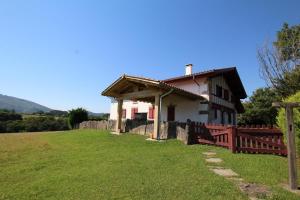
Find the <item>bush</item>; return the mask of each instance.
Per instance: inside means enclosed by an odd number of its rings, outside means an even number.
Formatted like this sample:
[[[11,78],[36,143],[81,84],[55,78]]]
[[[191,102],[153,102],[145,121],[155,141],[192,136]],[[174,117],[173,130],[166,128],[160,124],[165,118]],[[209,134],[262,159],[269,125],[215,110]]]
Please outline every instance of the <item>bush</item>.
[[[280,128],[283,132],[285,140],[286,142],[286,132],[287,128],[286,125],[285,112],[284,108],[281,108],[279,111],[277,118],[277,123]],[[294,121],[295,127],[294,125],[295,130],[296,138],[298,138],[298,144],[300,140],[300,109],[298,108],[296,108],[292,111],[294,111]],[[291,96],[287,98],[284,102],[300,102],[300,92],[295,93],[297,94]]]
[[[75,127],[75,125],[88,120],[88,113],[85,109],[81,108],[76,108],[78,109],[74,109],[70,110],[68,114],[70,126],[73,128]]]
[[[6,132],[11,133],[22,132],[26,129],[25,128],[24,124],[22,120],[18,120],[14,121],[7,121],[6,126]]]
[[[9,133],[24,132],[25,128],[24,124],[22,120],[15,120],[13,121],[4,121],[0,122],[0,133]]]
[[[27,117],[22,120],[22,116],[13,112],[7,111],[0,111],[0,133],[25,132],[24,131],[28,132],[47,131],[58,131],[67,130],[69,129],[68,122],[67,118],[48,116],[37,116]]]
[[[17,120],[22,120],[22,116],[19,114],[9,111],[1,110],[0,113],[0,121],[4,121]]]
[[[6,131],[6,122],[4,122],[0,121],[0,133],[5,133]]]
[[[25,129],[28,132],[47,131],[55,131],[68,130],[68,124],[66,119],[60,118],[57,119],[53,117],[32,117],[24,119]]]

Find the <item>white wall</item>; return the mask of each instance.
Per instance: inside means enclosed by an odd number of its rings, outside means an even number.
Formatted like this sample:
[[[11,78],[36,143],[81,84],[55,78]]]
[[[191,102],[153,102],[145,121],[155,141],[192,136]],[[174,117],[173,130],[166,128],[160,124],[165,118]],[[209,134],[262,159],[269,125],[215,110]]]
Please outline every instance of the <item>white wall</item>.
[[[195,81],[190,79],[188,80],[177,81],[173,83],[169,83],[177,87],[185,90],[202,96],[208,100],[209,100],[208,90],[208,85],[207,78],[196,78]]]
[[[200,109],[201,110],[206,112],[208,108],[208,104],[200,104],[200,100],[190,100],[177,95],[171,95],[166,97],[162,100],[161,120],[163,121],[167,121],[168,107],[169,105],[175,106],[175,121],[182,122],[186,122],[188,118],[189,119],[193,121],[202,122],[203,122],[207,123],[208,119],[208,114],[199,114]]]
[[[175,106],[175,121],[182,122],[186,122],[188,118],[189,119],[193,121],[201,122],[206,123],[208,122],[208,114],[199,114],[199,111],[207,111],[208,109],[208,105],[206,104],[201,104],[199,100],[190,100],[180,96],[172,94],[162,99],[162,103],[161,116],[161,121],[167,121],[167,110],[168,106],[172,105]],[[138,108],[138,112],[141,112],[148,113],[149,109],[152,105],[151,103],[140,102],[124,101],[123,104],[123,109],[126,109],[126,119],[131,119],[131,108],[139,107]],[[116,120],[117,118],[117,102],[112,102],[111,104],[110,117],[111,120]]]
[[[123,104],[122,108],[125,109],[126,109],[126,119],[131,119],[131,109],[134,108],[138,108],[138,112],[141,113],[148,113],[149,109],[152,105],[151,103],[139,102],[128,101],[124,101]],[[113,101],[111,102],[110,115],[110,119],[112,120],[116,120],[117,118],[117,102]]]

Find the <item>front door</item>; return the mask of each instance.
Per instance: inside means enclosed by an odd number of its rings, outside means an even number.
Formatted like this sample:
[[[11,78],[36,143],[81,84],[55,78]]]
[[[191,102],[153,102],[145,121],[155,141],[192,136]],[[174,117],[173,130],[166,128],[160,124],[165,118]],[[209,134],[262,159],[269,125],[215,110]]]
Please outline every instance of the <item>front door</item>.
[[[175,121],[175,106],[169,106],[168,109],[167,121]]]

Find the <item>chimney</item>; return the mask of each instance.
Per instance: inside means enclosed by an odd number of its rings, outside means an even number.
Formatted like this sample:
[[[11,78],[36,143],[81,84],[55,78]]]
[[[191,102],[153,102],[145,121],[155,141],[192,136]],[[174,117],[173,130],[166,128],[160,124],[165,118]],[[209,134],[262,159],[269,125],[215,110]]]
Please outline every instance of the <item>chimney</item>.
[[[186,64],[185,73],[186,77],[187,75],[191,75],[192,73],[192,66],[194,65],[190,64]]]

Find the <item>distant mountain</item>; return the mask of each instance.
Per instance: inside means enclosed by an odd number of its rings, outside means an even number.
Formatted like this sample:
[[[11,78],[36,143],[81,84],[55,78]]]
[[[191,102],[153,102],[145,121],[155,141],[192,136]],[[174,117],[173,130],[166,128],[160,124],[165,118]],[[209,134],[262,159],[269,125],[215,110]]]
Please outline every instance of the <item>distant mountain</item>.
[[[22,113],[32,113],[41,111],[46,112],[50,112],[52,109],[49,108],[33,102],[31,101],[26,100],[10,96],[8,96],[0,94],[0,109],[15,110],[15,112]]]
[[[46,112],[44,113],[50,112],[55,115],[66,115],[67,113],[67,111],[55,110],[49,108],[45,106],[38,104],[34,102],[23,99],[18,98],[10,96],[0,94],[0,109],[14,110],[15,112],[20,113],[32,113],[41,112],[39,111]],[[106,115],[109,113],[96,113],[88,111],[89,116],[98,117],[103,117],[101,116]]]
[[[99,117],[103,117],[101,116],[108,114],[106,113],[95,113],[88,111],[88,115],[90,116]]]

